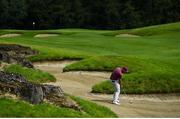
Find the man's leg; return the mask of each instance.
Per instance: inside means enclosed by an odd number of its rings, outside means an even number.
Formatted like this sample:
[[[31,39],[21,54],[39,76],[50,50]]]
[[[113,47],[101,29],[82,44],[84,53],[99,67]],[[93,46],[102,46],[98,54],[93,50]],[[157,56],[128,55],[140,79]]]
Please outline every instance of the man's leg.
[[[120,90],[120,83],[119,85],[118,81],[116,81],[113,83],[115,90],[113,97],[113,102],[118,102],[119,104],[119,100]]]

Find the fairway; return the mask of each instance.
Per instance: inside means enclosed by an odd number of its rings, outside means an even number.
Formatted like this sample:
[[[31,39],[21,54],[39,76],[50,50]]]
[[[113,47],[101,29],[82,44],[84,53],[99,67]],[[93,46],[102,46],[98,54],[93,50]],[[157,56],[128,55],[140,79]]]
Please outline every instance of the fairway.
[[[0,39],[1,43],[16,43],[24,45],[30,46],[37,49],[42,50],[43,53],[48,53],[48,48],[52,50],[68,52],[81,55],[78,57],[89,56],[94,56],[94,55],[98,56],[102,55],[125,56],[134,56],[144,58],[155,58],[164,60],[169,59],[174,59],[179,58],[179,40],[180,36],[179,32],[180,28],[180,23],[173,23],[175,24],[162,25],[150,28],[143,29],[139,29],[120,31],[93,30],[79,29],[74,29],[52,30],[31,31],[15,30],[0,30],[0,34],[7,34],[12,33],[10,34],[20,33],[22,36],[7,38],[1,37]],[[115,37],[116,35],[122,33],[131,33],[140,36],[138,37]],[[41,38],[35,38],[33,37],[39,34],[60,34],[56,36]],[[168,26],[165,29],[164,26]],[[68,55],[71,57],[71,54]]]

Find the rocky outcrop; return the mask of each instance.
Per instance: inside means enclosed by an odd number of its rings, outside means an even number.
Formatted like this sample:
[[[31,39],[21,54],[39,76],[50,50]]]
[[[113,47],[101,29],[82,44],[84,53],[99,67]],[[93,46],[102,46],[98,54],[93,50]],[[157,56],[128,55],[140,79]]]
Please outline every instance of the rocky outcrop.
[[[72,108],[77,110],[81,110],[79,106],[77,105],[75,101],[72,100],[68,97],[64,95],[63,90],[59,87],[51,85],[47,85],[39,84],[32,83],[28,81],[22,76],[18,74],[8,73],[1,71],[0,72],[0,96],[4,95],[5,94],[15,95],[20,99],[27,101],[33,104],[37,104],[45,102],[51,103],[54,105],[61,107],[65,107]],[[31,68],[33,68],[33,64],[25,58],[28,56],[34,55],[38,53],[37,51],[33,50],[29,47],[19,46],[21,45],[7,44],[0,44],[0,67],[0,71],[3,66],[2,64],[8,65],[6,64],[7,63],[12,64],[19,64],[26,67]],[[6,62],[6,63],[2,63],[1,64],[1,60],[2,62]]]
[[[37,104],[41,103],[45,101],[53,104],[57,106],[64,107],[73,108],[77,110],[80,110],[79,106],[74,102],[68,99],[64,94],[61,88],[56,86],[50,85],[35,84],[27,81],[25,78],[20,75],[11,73],[7,73],[0,71],[0,94],[7,93],[13,94],[24,100],[29,102],[33,104]]]
[[[9,44],[0,44],[0,61],[6,62],[9,63],[14,63],[19,64],[26,67],[31,68],[33,68],[33,66],[31,62],[26,59],[26,56],[34,55],[38,53],[37,51],[33,50],[29,47],[19,46],[21,45]]]

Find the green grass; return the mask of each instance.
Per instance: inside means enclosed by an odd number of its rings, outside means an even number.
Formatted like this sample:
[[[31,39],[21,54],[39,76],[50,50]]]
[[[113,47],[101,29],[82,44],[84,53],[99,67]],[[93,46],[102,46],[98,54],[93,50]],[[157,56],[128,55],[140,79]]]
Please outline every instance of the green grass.
[[[37,47],[39,48],[35,48],[33,49],[37,50],[41,52],[37,55],[31,56],[26,59],[28,59],[33,62],[40,61],[51,61],[51,60],[55,61],[68,59],[73,60],[78,60],[82,59],[86,57],[87,57],[89,56],[85,56],[82,52],[82,55],[81,53],[77,53],[73,51],[64,49],[57,49],[46,47]]]
[[[166,24],[134,29],[124,30],[109,31],[105,30],[96,30],[74,29],[46,30],[33,31],[17,30],[0,30],[0,34],[17,32],[22,34],[22,36],[11,38],[0,38],[0,43],[15,43],[23,45],[32,47],[32,48],[40,51],[40,54],[29,58],[31,61],[48,60],[78,59],[83,59],[81,61],[66,67],[63,71],[80,70],[85,70],[112,71],[113,67],[125,65],[128,66],[131,73],[124,77],[124,87],[127,92],[132,93],[146,93],[175,92],[179,92],[179,78],[180,66],[179,62],[180,58],[180,22],[176,22],[178,23]],[[34,38],[33,36],[40,33],[57,33],[60,35],[56,37],[40,38]],[[102,90],[103,86],[106,87],[111,87],[107,82],[97,86],[93,87],[93,91],[100,92],[109,92]],[[118,34],[123,34],[125,33],[138,35],[141,37],[114,37]],[[109,90],[110,93],[112,88],[104,89],[105,90]],[[135,89],[129,88],[127,87],[132,87]]]
[[[105,33],[104,35],[108,35],[112,36],[125,33],[136,35],[141,36],[153,36],[160,35],[168,33],[168,34],[171,33],[179,33],[180,31],[180,22],[176,22],[178,23],[172,23],[164,25],[164,24],[162,25],[158,25],[146,27],[133,29],[127,30],[122,30],[114,32]]]
[[[79,103],[83,110],[83,112],[77,111],[69,108],[57,107],[49,104],[43,103],[45,104],[32,105],[26,102],[22,101],[14,100],[6,98],[0,98],[0,109],[1,109],[0,113],[0,117],[42,117],[40,118],[45,117],[74,117],[78,118],[87,117],[117,117],[112,111],[102,106],[99,106],[91,102],[80,99],[81,98],[74,97],[78,104]]]
[[[123,80],[123,88],[126,93],[142,94],[145,93],[169,93],[180,92],[180,81],[179,79],[180,75],[179,73],[180,69],[174,69],[175,66],[171,63],[165,62],[160,60],[148,59],[126,56],[125,57],[107,56],[102,56],[100,57],[95,57],[83,60],[79,62],[69,65],[65,68],[64,67],[64,71],[79,70],[90,70],[95,71],[93,70],[102,71],[112,71],[115,67],[120,66],[128,66],[129,70],[129,73],[124,75]],[[112,85],[108,80],[104,82],[96,85],[92,87],[92,92],[95,93],[113,93],[113,89]]]
[[[81,70],[83,70],[88,71],[86,70],[93,71],[112,71],[115,67],[120,66],[128,66],[130,72],[132,73],[144,70],[149,71],[152,69],[159,70],[160,66],[162,70],[166,68],[167,68],[165,63],[164,65],[161,61],[155,60],[157,61],[155,61],[151,59],[140,58],[136,57],[128,56],[96,56],[98,57],[93,57],[86,59],[80,61],[67,66],[64,69],[64,71]]]
[[[136,73],[134,74],[126,75],[122,80],[123,90],[121,90],[121,93],[132,94],[142,94],[147,93],[145,94],[152,93],[173,93],[180,92],[180,79],[179,81],[180,74],[175,74],[157,73],[151,73],[147,74],[143,73]],[[92,87],[92,92],[95,93],[103,93],[112,94],[114,91],[114,89],[110,81],[105,81]],[[171,71],[170,73],[172,73]]]
[[[25,77],[28,81],[36,83],[40,83],[49,82],[56,81],[55,77],[52,75],[46,72],[42,71],[38,69],[35,69],[23,67],[19,65],[11,65],[4,68],[5,73],[6,72],[20,74]]]
[[[72,99],[74,99],[81,107],[85,112],[94,117],[117,117],[115,113],[112,113],[112,111],[103,106],[98,105],[95,103],[90,102],[92,103],[90,103],[87,101],[80,99],[82,98],[76,97],[72,97]]]

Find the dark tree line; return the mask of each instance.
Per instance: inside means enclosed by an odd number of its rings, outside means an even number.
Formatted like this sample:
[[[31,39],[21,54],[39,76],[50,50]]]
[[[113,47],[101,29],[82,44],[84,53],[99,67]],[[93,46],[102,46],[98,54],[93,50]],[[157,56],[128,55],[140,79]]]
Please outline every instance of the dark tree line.
[[[32,29],[33,27],[32,23],[35,22],[35,29],[61,28],[73,27],[84,28],[107,29],[115,29],[132,28],[150,25],[166,23],[180,21],[180,0],[0,0],[0,28],[5,28],[28,29]]]

